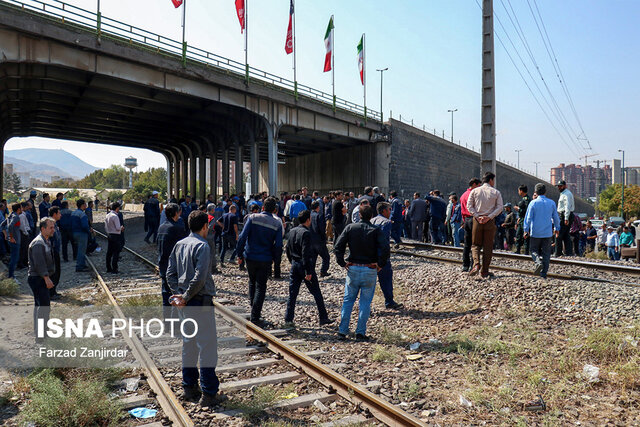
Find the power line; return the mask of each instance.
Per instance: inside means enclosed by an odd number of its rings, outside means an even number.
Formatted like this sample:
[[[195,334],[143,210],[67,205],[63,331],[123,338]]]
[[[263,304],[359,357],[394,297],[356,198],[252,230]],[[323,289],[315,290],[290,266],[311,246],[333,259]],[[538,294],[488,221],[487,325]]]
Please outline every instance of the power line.
[[[559,81],[567,99],[582,135],[587,142],[588,146],[588,149],[592,149],[589,139],[585,132],[571,96],[558,61],[545,25],[536,0],[534,0],[534,5],[544,32],[544,37],[540,29],[540,27],[531,6],[530,0],[527,0],[528,5],[543,40],[546,49]],[[546,37],[546,43],[545,40],[545,35]],[[547,46],[547,41],[548,43],[548,49]]]

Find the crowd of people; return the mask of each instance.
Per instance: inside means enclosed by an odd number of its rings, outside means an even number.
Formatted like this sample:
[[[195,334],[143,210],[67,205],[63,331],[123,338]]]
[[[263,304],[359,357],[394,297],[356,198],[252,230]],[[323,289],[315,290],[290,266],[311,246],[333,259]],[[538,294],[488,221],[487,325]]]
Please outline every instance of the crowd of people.
[[[357,196],[352,192],[334,191],[326,195],[303,188],[293,194],[281,193],[279,198],[262,193],[246,197],[244,193],[222,196],[218,201],[210,194],[201,204],[188,195],[180,199],[171,197],[166,205],[160,204],[158,192],[151,193],[144,205],[145,242],[157,245],[164,317],[174,316],[173,308],[198,308],[189,314],[205,331],[183,339],[183,384],[186,397],[200,396],[202,405],[207,406],[220,402],[219,382],[215,373],[215,319],[201,314],[212,307],[216,289],[213,278],[227,262],[235,262],[248,276],[248,296],[251,308],[250,321],[263,328],[273,326],[261,316],[269,277],[280,279],[283,253],[290,262],[289,293],[283,321],[286,327],[294,327],[296,303],[302,282],[316,301],[319,326],[335,323],[326,307],[318,277],[330,276],[329,240],[337,264],[346,269],[346,281],[337,334],[339,340],[349,340],[351,314],[357,299],[359,307],[354,337],[356,341],[368,341],[367,326],[376,286],[379,282],[386,309],[401,310],[405,307],[394,299],[392,263],[389,249],[406,239],[463,246],[463,272],[482,278],[492,278],[490,267],[494,248],[530,254],[535,263],[535,274],[546,277],[552,252],[557,256],[569,256],[598,249],[607,251],[611,259],[619,259],[620,247],[633,244],[636,229],[626,225],[617,233],[610,225],[596,231],[589,220],[584,227],[575,211],[574,199],[563,180],[558,183],[560,195],[557,203],[546,197],[546,185],[538,183],[531,198],[525,185],[518,187],[520,200],[515,206],[503,203],[502,194],[495,187],[495,174],[488,172],[481,178],[472,178],[461,196],[449,192],[448,203],[437,189],[425,196],[415,193],[412,200],[401,200],[395,190],[386,195],[377,187],[367,187]],[[79,199],[73,212],[59,193],[51,204],[47,193],[36,207],[35,191],[27,201],[13,204],[2,226],[10,253],[9,274],[12,278],[17,267],[28,266],[28,281],[34,296],[36,318],[47,318],[50,301],[58,297],[56,287],[60,279],[60,261],[69,261],[68,248],[70,243],[78,272],[86,271],[85,255],[95,249],[92,203]],[[124,222],[120,202],[109,204],[104,226],[109,240],[105,260],[108,273],[119,274],[118,259],[124,244]],[[318,257],[321,261],[319,275],[315,272]],[[182,317],[186,310],[178,310]]]

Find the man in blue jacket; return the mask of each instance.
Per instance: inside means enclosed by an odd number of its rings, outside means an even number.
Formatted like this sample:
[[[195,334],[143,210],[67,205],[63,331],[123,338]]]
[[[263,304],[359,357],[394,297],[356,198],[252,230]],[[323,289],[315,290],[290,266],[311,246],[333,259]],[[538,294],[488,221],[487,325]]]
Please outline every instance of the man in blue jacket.
[[[91,227],[90,229],[88,218],[84,212],[87,206],[86,202],[82,199],[78,199],[76,203],[78,209],[71,214],[71,227],[73,235],[73,238],[77,245],[76,272],[84,272],[90,270],[86,267],[85,260],[86,252],[89,236],[91,232]]]
[[[393,272],[390,259],[377,273],[381,289],[385,299],[385,307],[396,310],[402,309],[405,306],[394,301],[393,294]],[[392,225],[390,218],[391,216],[391,208],[389,203],[385,202],[379,202],[377,206],[378,215],[371,220],[371,224],[381,229],[386,241],[388,247],[390,240]]]
[[[39,211],[39,217],[42,218],[49,216],[49,209],[52,205],[48,202],[50,201],[50,197],[48,193],[43,193],[43,199],[41,203],[40,203],[38,207]]]
[[[62,201],[60,213],[61,215],[58,225],[61,235],[62,253],[62,257],[65,262],[69,262],[68,255],[68,244],[71,243],[72,247],[72,256],[74,260],[77,258],[77,246],[73,238],[73,234],[71,224],[71,218],[72,212],[68,206],[68,201]]]
[[[430,231],[431,239],[433,244],[443,244],[446,235],[444,227],[444,222],[446,214],[447,203],[440,197],[440,193],[438,190],[434,190],[432,195],[425,196],[425,199],[430,202]]]
[[[268,197],[263,204],[263,211],[258,214],[253,214],[248,217],[238,240],[237,249],[238,263],[241,264],[246,258],[246,266],[249,276],[249,297],[251,305],[251,322],[261,327],[265,327],[269,324],[261,319],[261,313],[266,293],[266,286],[272,262],[280,257],[282,253],[282,225],[280,221],[274,218],[272,214],[276,208],[276,200],[272,197]]]
[[[404,226],[403,215],[402,217],[403,206],[402,202],[397,196],[397,192],[392,190],[390,194],[391,198],[390,202],[391,204],[391,216],[390,218],[392,223],[391,228],[391,238],[398,244],[402,243],[401,236],[402,231]]]
[[[555,202],[546,197],[546,186],[539,182],[535,187],[535,192],[538,196],[536,199],[531,201],[528,206],[524,221],[524,239],[530,238],[530,254],[535,263],[535,274],[545,278],[549,267],[551,252],[551,241],[555,229],[555,236],[558,237],[561,225]]]

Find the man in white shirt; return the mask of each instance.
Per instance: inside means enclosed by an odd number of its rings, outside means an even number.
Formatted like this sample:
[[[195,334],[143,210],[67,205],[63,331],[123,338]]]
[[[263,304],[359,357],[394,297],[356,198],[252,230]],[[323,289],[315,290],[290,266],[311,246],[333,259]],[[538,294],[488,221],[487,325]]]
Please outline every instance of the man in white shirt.
[[[120,207],[119,203],[116,202],[112,203],[110,212],[106,215],[105,222],[105,231],[108,236],[108,247],[106,255],[106,262],[107,272],[115,274],[118,274],[118,260],[119,254],[122,248],[120,236],[123,230],[123,227],[120,221],[118,214]]]
[[[607,228],[608,232],[606,241],[607,253],[609,259],[615,261],[620,260],[620,254],[619,235],[614,230],[613,226],[609,225]]]
[[[598,251],[606,251],[607,232],[607,228],[605,223],[603,223],[601,228],[597,230],[597,245]]]
[[[562,256],[564,246],[564,255],[569,256],[573,256],[573,247],[571,242],[570,231],[571,225],[573,221],[575,207],[573,194],[568,189],[565,181],[561,180],[556,184],[560,194],[557,206],[557,210],[560,220],[561,226],[558,238],[556,239],[555,252],[556,257]]]

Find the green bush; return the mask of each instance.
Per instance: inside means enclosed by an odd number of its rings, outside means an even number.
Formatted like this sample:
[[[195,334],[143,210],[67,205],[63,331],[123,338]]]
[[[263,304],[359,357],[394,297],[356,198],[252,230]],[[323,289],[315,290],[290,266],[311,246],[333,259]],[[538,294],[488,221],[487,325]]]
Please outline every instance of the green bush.
[[[15,280],[7,277],[4,275],[0,275],[0,296],[16,296],[19,292],[19,287]]]

